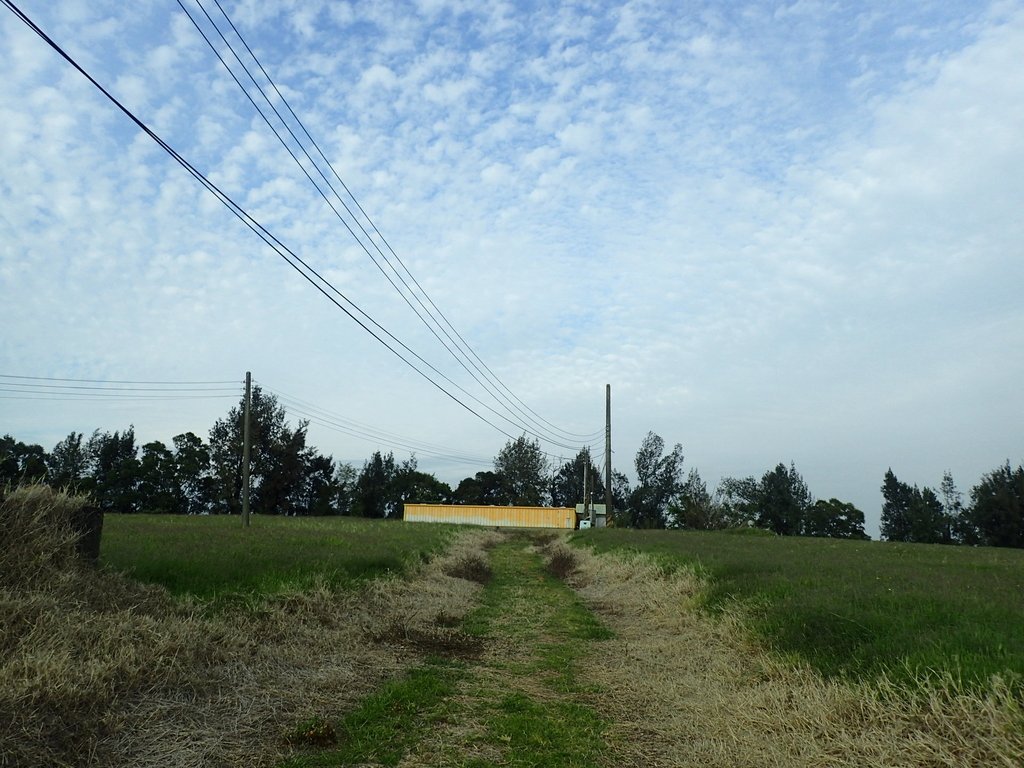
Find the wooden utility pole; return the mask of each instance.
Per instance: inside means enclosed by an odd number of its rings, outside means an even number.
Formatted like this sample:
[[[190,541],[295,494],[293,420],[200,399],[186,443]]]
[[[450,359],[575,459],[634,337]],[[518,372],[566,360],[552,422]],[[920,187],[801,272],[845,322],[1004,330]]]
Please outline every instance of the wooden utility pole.
[[[609,383],[606,387],[606,423],[605,446],[605,505],[606,523],[613,518],[612,471],[611,430],[611,388]]]
[[[251,399],[251,372],[247,371],[245,379],[244,410],[243,421],[242,472],[242,482],[241,497],[243,522],[245,527],[250,527],[250,501],[249,497],[250,475],[251,434],[250,423]]]

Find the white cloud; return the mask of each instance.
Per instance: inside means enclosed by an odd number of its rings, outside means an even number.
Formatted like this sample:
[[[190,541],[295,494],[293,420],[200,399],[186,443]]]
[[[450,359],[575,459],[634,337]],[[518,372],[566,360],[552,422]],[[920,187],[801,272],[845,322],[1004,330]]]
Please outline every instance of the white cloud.
[[[529,16],[512,4],[271,4],[250,0],[228,9],[363,205],[441,307],[495,370],[540,413],[578,432],[599,428],[606,380],[616,398],[616,465],[628,469],[635,446],[649,428],[676,442],[706,475],[753,474],[793,458],[818,494],[846,496],[877,516],[877,487],[887,465],[911,482],[935,484],[947,467],[966,485],[1014,451],[1023,423],[998,409],[1015,398],[1022,366],[1004,353],[1020,347],[1024,180],[1024,81],[1014,76],[1024,31],[1020,3],[893,6],[867,14],[818,3],[674,6],[636,2],[605,8],[541,2]],[[0,343],[0,369],[29,374],[120,378],[219,377],[248,370],[300,396],[394,430],[492,456],[504,439],[423,384],[301,280],[9,17],[0,22],[0,41],[12,64],[0,92],[5,141],[0,146],[0,299],[13,318]],[[387,326],[460,382],[465,378],[349,238],[213,59],[185,18],[161,6],[62,2],[29,7],[188,157],[247,204]],[[0,401],[0,414],[20,438],[52,443],[71,428],[125,426],[114,409],[93,425],[89,413],[14,411]],[[147,439],[209,426],[219,404],[206,411],[132,415]],[[329,434],[314,437],[337,455],[362,456],[374,448]]]

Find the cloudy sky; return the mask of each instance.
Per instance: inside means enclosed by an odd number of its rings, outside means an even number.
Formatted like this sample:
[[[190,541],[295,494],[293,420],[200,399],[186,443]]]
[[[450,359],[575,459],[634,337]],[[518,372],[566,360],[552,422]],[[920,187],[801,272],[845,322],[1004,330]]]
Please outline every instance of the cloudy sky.
[[[71,430],[135,428],[141,442],[209,428],[235,401],[244,372],[321,419],[309,428],[314,445],[358,466],[371,451],[416,443],[421,467],[452,483],[487,466],[509,435],[537,431],[552,456],[568,456],[603,429],[605,383],[613,387],[614,466],[631,474],[634,452],[648,429],[685,448],[686,462],[713,485],[722,476],[758,475],[780,462],[794,462],[817,497],[838,497],[862,507],[876,536],[882,476],[890,465],[902,481],[935,487],[949,469],[964,491],[1004,460],[1024,460],[1024,2],[553,2],[220,0],[232,21],[369,217],[416,281],[404,299],[368,256],[396,258],[334,199],[335,214],[230,76],[181,7],[171,0],[19,0],[21,9],[142,121],[343,294],[440,373],[416,363],[487,424],[402,362],[298,274],[10,12],[0,7],[0,375],[108,381],[227,381],[226,392],[176,393],[45,389],[82,382],[0,379],[0,431],[49,448]],[[510,411],[465,370],[411,310],[428,296],[500,382],[531,410]],[[324,426],[324,412],[358,423],[393,440],[359,438]],[[196,0],[181,0],[228,61],[238,68]],[[201,0],[214,22],[231,31],[213,0]]]

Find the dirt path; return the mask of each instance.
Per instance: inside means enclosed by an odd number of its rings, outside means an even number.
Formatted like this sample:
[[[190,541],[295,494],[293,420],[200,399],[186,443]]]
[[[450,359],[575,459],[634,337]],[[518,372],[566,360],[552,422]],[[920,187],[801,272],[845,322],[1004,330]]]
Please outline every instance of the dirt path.
[[[604,725],[587,702],[589,692],[579,678],[579,659],[586,644],[605,641],[610,635],[574,593],[547,571],[545,561],[524,539],[516,538],[491,550],[490,564],[494,576],[484,592],[482,605],[468,617],[468,631],[484,638],[484,651],[458,684],[457,692],[447,704],[447,714],[400,764],[408,768],[426,766],[599,766],[604,747],[601,735]]]
[[[471,644],[456,644],[446,658],[436,658],[344,720],[336,748],[293,758],[292,766],[510,767],[726,766],[1024,766],[1024,734],[1020,709],[1010,699],[932,691],[913,696],[894,688],[859,686],[827,681],[809,670],[782,663],[755,644],[735,618],[709,618],[694,606],[700,583],[685,569],[668,574],[651,560],[637,556],[596,556],[554,540],[541,551],[522,534],[495,536],[487,558],[493,575],[459,631],[479,641],[471,658],[456,651]],[[479,561],[466,565],[467,578],[477,578],[487,566]]]

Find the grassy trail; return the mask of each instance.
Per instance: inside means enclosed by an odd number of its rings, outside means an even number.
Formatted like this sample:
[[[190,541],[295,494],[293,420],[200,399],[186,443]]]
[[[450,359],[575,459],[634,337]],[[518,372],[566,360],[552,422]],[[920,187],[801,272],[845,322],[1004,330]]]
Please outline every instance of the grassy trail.
[[[294,757],[287,766],[452,766],[466,768],[548,766],[579,768],[603,765],[603,724],[586,702],[595,691],[579,681],[580,659],[594,642],[609,638],[609,633],[566,585],[548,572],[540,555],[530,549],[526,539],[516,537],[491,549],[490,566],[493,575],[482,596],[481,605],[465,619],[466,632],[482,640],[482,653],[470,662],[453,662],[439,659],[389,687],[346,718],[339,728],[339,744],[326,751]]]

